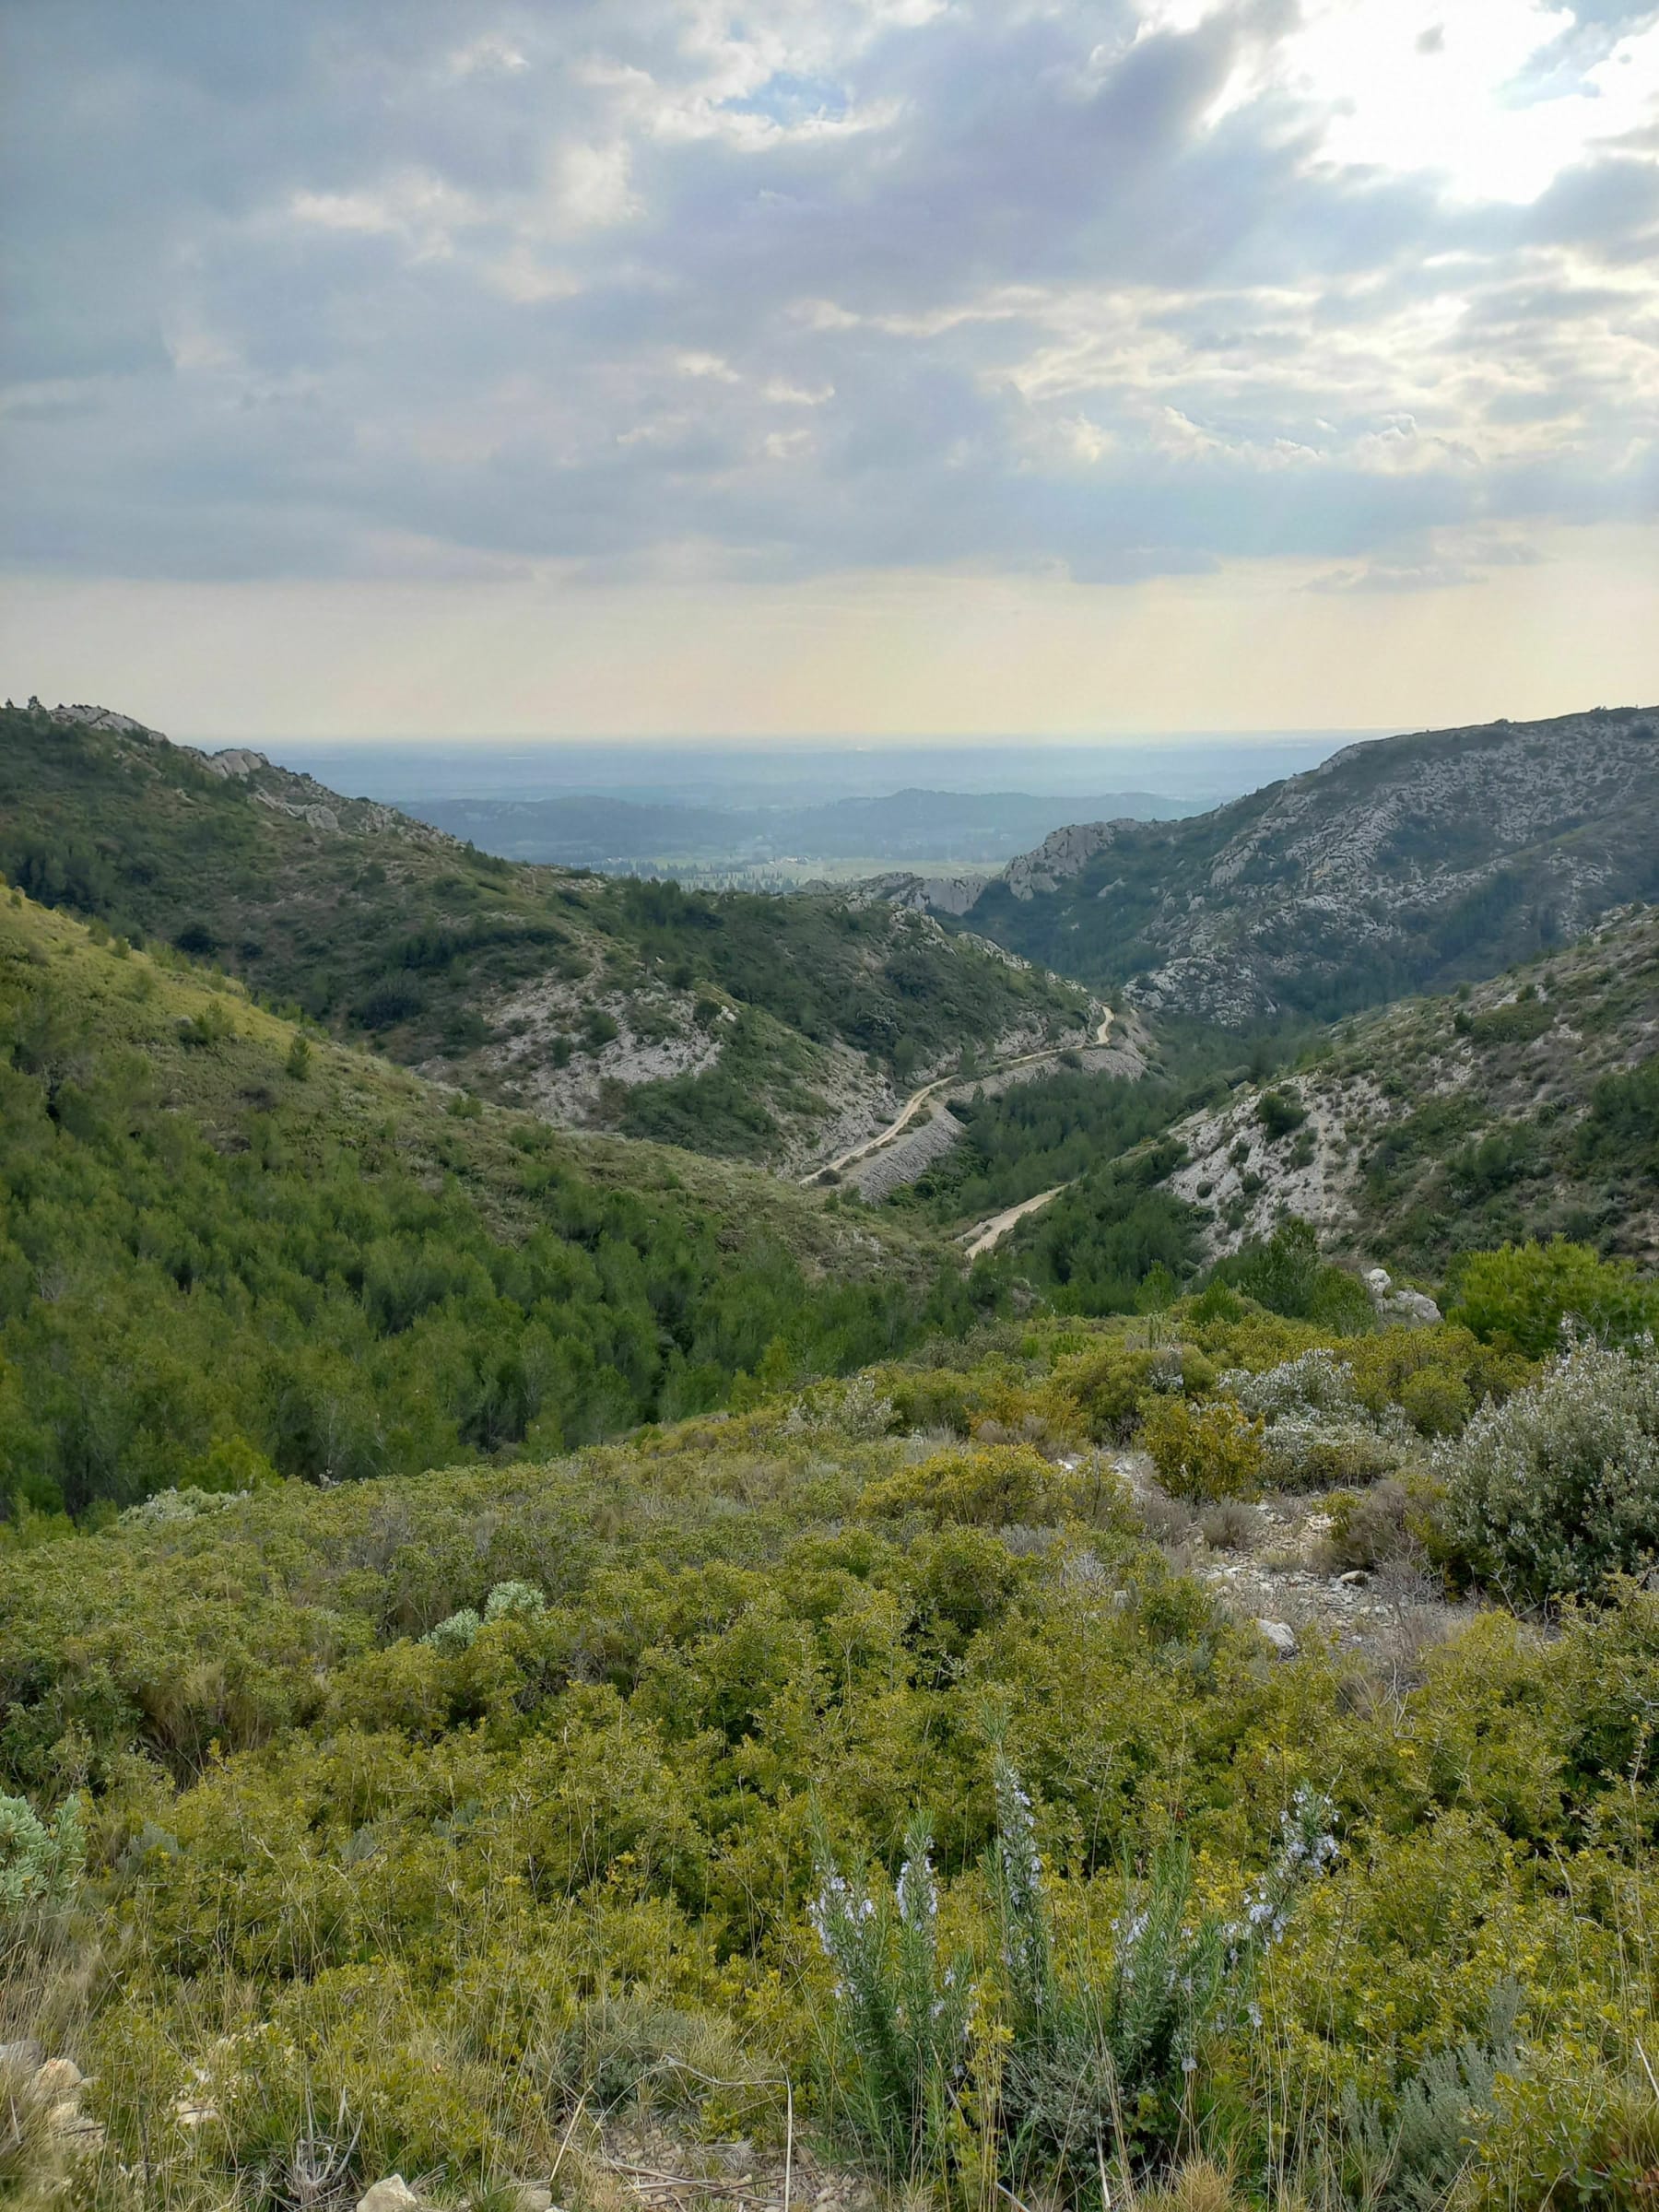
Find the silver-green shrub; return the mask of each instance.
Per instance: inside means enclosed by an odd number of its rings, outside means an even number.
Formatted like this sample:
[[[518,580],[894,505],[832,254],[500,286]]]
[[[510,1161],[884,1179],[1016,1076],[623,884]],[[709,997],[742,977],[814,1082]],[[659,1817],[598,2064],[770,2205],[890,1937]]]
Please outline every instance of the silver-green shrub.
[[[469,1649],[483,1624],[476,1609],[467,1606],[441,1621],[421,1639],[422,1643],[441,1653],[453,1653]]]
[[[1225,1371],[1218,1379],[1218,1388],[1231,1395],[1243,1410],[1271,1421],[1316,1416],[1345,1422],[1361,1422],[1365,1417],[1355,1389],[1353,1367],[1326,1347],[1315,1347],[1260,1373],[1240,1369]]]
[[[29,1907],[66,1903],[77,1885],[85,1863],[85,1839],[79,1803],[74,1796],[64,1800],[51,1827],[41,1819],[25,1797],[0,1794],[0,1920]]]
[[[486,1625],[506,1618],[536,1618],[546,1611],[546,1602],[542,1592],[535,1586],[522,1582],[509,1581],[494,1586],[487,1597],[483,1618]]]
[[[1482,1580],[1519,1606],[1601,1593],[1612,1574],[1643,1572],[1659,1556],[1659,1364],[1650,1337],[1628,1350],[1613,1350],[1582,1340],[1551,1364],[1535,1383],[1477,1414],[1461,1439],[1438,1449],[1435,1465],[1445,1485],[1447,1528]]]

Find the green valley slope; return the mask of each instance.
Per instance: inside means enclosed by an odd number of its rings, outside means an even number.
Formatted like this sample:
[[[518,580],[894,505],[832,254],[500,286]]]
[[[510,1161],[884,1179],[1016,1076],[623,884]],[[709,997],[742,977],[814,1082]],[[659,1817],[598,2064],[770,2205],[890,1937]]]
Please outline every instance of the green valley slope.
[[[0,1500],[83,1511],[180,1483],[235,1488],[270,1470],[325,1482],[615,1434],[643,1420],[723,1404],[740,1371],[826,1372],[877,1356],[930,1324],[960,1325],[973,1316],[955,1254],[928,1229],[855,1214],[763,1173],[642,1143],[559,1132],[531,1117],[442,1090],[371,1053],[310,1036],[250,1002],[242,987],[166,951],[136,952],[16,892],[0,893]]]
[[[966,1046],[986,1060],[1086,1041],[1100,1018],[1089,996],[985,943],[948,935],[934,918],[823,895],[788,899],[708,893],[498,860],[376,802],[347,799],[244,748],[206,756],[102,709],[0,712],[0,871],[41,901],[94,916],[135,941],[159,939],[219,964],[263,994],[412,1065],[559,1124],[597,1126],[801,1171],[881,1128],[916,1080],[954,1066]]]

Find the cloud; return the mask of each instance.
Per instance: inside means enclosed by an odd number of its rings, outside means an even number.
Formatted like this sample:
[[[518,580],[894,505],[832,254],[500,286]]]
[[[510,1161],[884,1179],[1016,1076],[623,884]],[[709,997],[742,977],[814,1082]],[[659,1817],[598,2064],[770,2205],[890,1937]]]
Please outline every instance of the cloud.
[[[916,568],[1125,582],[1272,556],[1325,563],[1316,591],[1424,590],[1484,575],[1499,554],[1434,551],[1435,535],[1638,516],[1651,500],[1659,443],[1659,9],[1500,0],[1459,10],[1407,0],[1060,1],[1039,11],[1004,0],[782,0],[742,24],[684,0],[571,0],[571,6],[228,0],[212,9],[57,0],[12,12],[0,155],[0,453],[9,564],[89,575],[754,577]],[[1419,124],[1463,100],[1471,120],[1455,142]]]

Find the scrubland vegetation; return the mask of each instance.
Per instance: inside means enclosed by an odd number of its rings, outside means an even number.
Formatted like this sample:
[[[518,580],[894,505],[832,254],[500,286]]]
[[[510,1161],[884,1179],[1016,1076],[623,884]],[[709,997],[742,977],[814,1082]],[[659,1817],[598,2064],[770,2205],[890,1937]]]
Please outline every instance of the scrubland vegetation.
[[[1559,1303],[1559,1254],[1497,1254],[1469,1323],[1358,1332],[1286,1315],[1226,1282],[1143,1320],[992,1322],[959,1345],[570,1456],[335,1486],[162,1493],[95,1535],[15,1524],[0,1566],[0,1747],[9,1809],[5,2034],[75,2053],[89,2133],[53,2134],[18,2090],[4,2157],[18,2202],[198,2206],[294,2205],[311,2167],[335,2161],[342,2201],[396,2169],[433,2205],[511,2203],[507,2184],[553,2174],[561,2204],[614,2203],[603,2124],[644,2110],[680,2137],[808,2143],[917,2201],[1308,2206],[1636,2205],[1659,2167],[1651,1730],[1659,1695],[1659,1605],[1637,1581],[1658,1546],[1654,1356],[1633,1310],[1622,1346],[1529,1351]],[[1492,1599],[1398,1665],[1311,1625],[1292,1663],[1154,1541],[1156,1494],[1123,1479],[1135,1445],[1194,1502],[1299,1485],[1326,1500],[1335,1541]]]
[[[975,1309],[942,1247],[894,1225],[853,1227],[791,1186],[650,1147],[573,1137],[429,1085],[265,1014],[235,987],[168,956],[143,955],[0,891],[0,1495],[43,1512],[121,1506],[178,1483],[220,1490],[282,1475],[324,1482],[419,1469],[525,1446],[550,1451],[724,1402],[739,1375],[834,1371],[862,1363]]]

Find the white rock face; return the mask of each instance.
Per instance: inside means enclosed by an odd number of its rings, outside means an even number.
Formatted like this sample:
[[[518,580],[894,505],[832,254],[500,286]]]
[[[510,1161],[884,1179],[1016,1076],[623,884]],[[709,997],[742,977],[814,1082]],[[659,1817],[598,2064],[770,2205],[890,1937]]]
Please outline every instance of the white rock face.
[[[1054,890],[1062,880],[1079,872],[1099,853],[1112,843],[1118,825],[1108,822],[1066,826],[1052,833],[1039,848],[1008,863],[1004,877],[1016,899],[1027,901],[1039,893]]]
[[[99,731],[149,738],[161,735],[128,715],[94,704],[77,703],[69,705],[60,704],[53,712],[52,719],[63,724],[77,725]]]
[[[268,758],[258,751],[243,747],[230,747],[214,754],[203,756],[204,764],[209,772],[225,779],[241,779],[271,766]]]
[[[1367,1271],[1363,1278],[1378,1318],[1387,1325],[1414,1327],[1433,1325],[1443,1319],[1437,1303],[1424,1293],[1407,1289],[1394,1289],[1387,1271],[1379,1266]]]
[[[1259,1631],[1281,1659],[1291,1659],[1298,1653],[1298,1641],[1294,1631],[1288,1624],[1263,1618],[1257,1620],[1255,1624]]]

